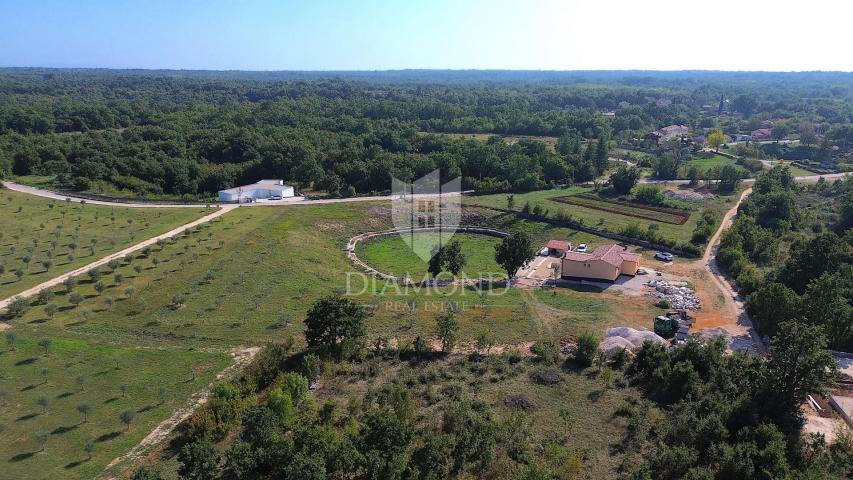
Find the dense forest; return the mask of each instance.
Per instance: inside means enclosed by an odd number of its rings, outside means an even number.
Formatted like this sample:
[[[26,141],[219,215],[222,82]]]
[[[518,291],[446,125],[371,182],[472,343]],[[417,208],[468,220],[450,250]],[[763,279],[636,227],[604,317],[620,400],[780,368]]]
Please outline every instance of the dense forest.
[[[785,119],[776,130],[805,137],[799,150],[778,145],[769,151],[748,151],[749,156],[803,156],[845,163],[853,143],[853,75],[837,73],[780,74],[700,72],[424,72],[204,72],[0,69],[0,175],[55,176],[56,187],[84,191],[101,184],[140,195],[164,195],[208,198],[218,190],[263,178],[283,178],[307,191],[320,191],[335,196],[388,191],[391,174],[407,181],[439,167],[447,178],[462,175],[464,187],[489,192],[534,190],[550,185],[591,180],[607,168],[607,159],[612,149],[665,125],[683,124],[698,132],[717,127],[730,134],[761,126],[762,120]],[[664,179],[675,176],[686,155],[683,144],[645,146],[655,157],[654,171]],[[465,140],[433,133],[468,133],[558,137],[555,149],[532,137],[513,142]],[[706,111],[708,104],[715,105],[725,97],[728,116]]]

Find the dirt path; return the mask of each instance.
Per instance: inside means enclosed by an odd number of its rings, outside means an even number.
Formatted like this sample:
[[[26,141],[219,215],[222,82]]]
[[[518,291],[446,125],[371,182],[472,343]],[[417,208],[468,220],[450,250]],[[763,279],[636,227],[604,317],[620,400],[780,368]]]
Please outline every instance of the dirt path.
[[[43,289],[56,286],[62,283],[67,278],[81,275],[93,268],[107,264],[111,260],[116,259],[120,259],[131,253],[153,244],[160,240],[170,238],[182,233],[185,230],[210,221],[236,208],[236,205],[227,205],[219,208],[213,212],[198,219],[180,226],[163,234],[148,239],[102,258],[86,265],[60,275],[5,299],[0,300],[0,311],[4,308],[16,297],[29,297],[34,295]]]
[[[212,384],[191,396],[185,405],[177,410],[168,418],[159,423],[142,441],[124,454],[112,461],[105,467],[105,471],[125,462],[133,462],[140,458],[151,448],[165,439],[183,422],[190,417],[195,410],[208,401]],[[261,347],[249,347],[236,350],[231,352],[234,363],[219,373],[214,382],[231,376],[250,362],[259,351]],[[109,480],[116,477],[108,476]]]
[[[697,330],[720,327],[726,330],[732,337],[731,349],[766,353],[766,348],[745,310],[741,297],[721,271],[715,258],[723,231],[730,227],[743,200],[752,192],[752,188],[745,189],[736,203],[724,216],[719,227],[709,241],[702,258],[690,265],[693,271],[684,272],[697,281],[694,284],[702,302],[708,307],[696,315],[697,321],[693,328]],[[714,286],[710,289],[706,288],[709,284]]]

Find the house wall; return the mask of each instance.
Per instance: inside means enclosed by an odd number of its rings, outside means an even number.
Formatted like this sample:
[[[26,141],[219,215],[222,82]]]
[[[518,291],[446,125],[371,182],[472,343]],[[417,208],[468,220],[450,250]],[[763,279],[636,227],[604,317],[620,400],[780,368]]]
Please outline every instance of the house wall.
[[[620,272],[627,275],[634,276],[636,275],[637,271],[640,266],[640,262],[638,259],[636,262],[632,261],[626,261],[624,259],[620,266]]]
[[[569,277],[593,279],[613,281],[619,276],[620,270],[612,265],[602,260],[576,261],[563,258],[561,274],[564,277]]]

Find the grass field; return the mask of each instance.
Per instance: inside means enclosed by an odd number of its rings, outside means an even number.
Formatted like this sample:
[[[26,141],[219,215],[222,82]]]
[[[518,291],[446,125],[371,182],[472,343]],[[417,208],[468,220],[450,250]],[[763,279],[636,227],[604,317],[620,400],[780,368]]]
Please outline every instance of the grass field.
[[[417,256],[399,236],[387,236],[360,243],[356,252],[360,259],[382,272],[400,276],[408,274],[413,280],[418,281],[427,277],[427,263]],[[490,236],[471,234],[457,234],[452,237],[452,241],[459,241],[462,251],[467,257],[466,265],[460,276],[472,278],[506,276],[502,273],[502,269],[494,260],[495,246],[500,243],[500,239]],[[425,244],[438,244],[439,240],[437,233],[418,233],[416,241]]]
[[[31,300],[29,310],[8,324],[20,340],[13,351],[0,352],[0,370],[7,393],[1,416],[6,424],[0,438],[11,467],[37,478],[89,478],[133,444],[229,363],[226,352],[240,346],[255,346],[292,337],[301,345],[304,314],[314,300],[335,291],[346,291],[348,276],[359,273],[345,255],[344,246],[354,234],[391,228],[390,209],[382,202],[360,202],[283,208],[263,207],[237,209],[216,220],[89,275],[80,276],[76,285],[54,287],[50,297]],[[434,336],[436,315],[451,302],[458,311],[460,345],[471,345],[480,333],[488,332],[499,343],[517,344],[539,338],[561,338],[589,330],[600,333],[614,325],[649,326],[656,309],[645,300],[623,299],[619,294],[586,292],[563,289],[553,292],[496,287],[492,295],[482,296],[472,288],[456,287],[398,291],[396,285],[379,284],[363,290],[355,283],[352,294],[370,309],[367,327],[370,335],[410,341],[417,335]],[[467,214],[480,213],[480,224],[504,230],[521,229],[529,232],[538,246],[552,237],[595,245],[607,241],[592,235],[476,208],[466,208]],[[473,236],[469,246],[482,251],[472,255],[472,265],[491,266],[487,250],[495,239]],[[124,434],[118,414],[133,409],[137,414],[128,432]],[[91,405],[90,421],[83,424],[75,407],[82,401]],[[90,461],[82,446],[102,436]],[[44,453],[32,434],[48,431]],[[164,382],[170,397],[160,406],[157,391]],[[37,401],[42,394],[48,398],[47,414],[41,411]],[[37,342],[45,337],[53,341],[46,354]],[[390,261],[396,253],[380,250],[379,258]],[[84,392],[75,381],[81,374],[84,378]],[[557,393],[540,392],[544,399]],[[120,388],[128,383],[126,395]]]
[[[561,210],[575,218],[580,219],[587,225],[615,232],[619,232],[632,225],[636,225],[645,230],[652,224],[656,224],[659,233],[680,243],[689,241],[701,215],[694,214],[682,225],[675,225],[573,205],[566,205],[554,200],[555,197],[591,192],[591,188],[579,187],[571,187],[558,189],[538,191],[514,195],[515,203],[514,209],[519,212],[528,201],[531,206],[538,204],[549,211],[549,215],[553,216],[556,212]],[[685,205],[696,209],[698,214],[703,208],[709,208],[721,214],[733,205],[738,194],[719,196],[712,200],[707,200],[699,202],[681,202]],[[479,196],[466,196],[463,201],[466,205],[479,205],[507,209],[507,194],[495,194]]]
[[[205,208],[123,208],[62,202],[2,189],[0,193],[0,261],[0,298],[6,298],[58,275],[89,263],[130,245],[165,232],[204,215]],[[17,270],[23,274],[19,279]]]
[[[64,286],[55,287],[52,303],[59,309],[52,318],[41,304],[35,305],[16,322],[59,334],[69,331],[113,341],[145,345],[190,345],[226,348],[242,345],[254,345],[291,336],[301,337],[301,319],[312,301],[335,290],[349,290],[363,301],[377,307],[369,322],[373,332],[399,336],[433,333],[435,312],[450,300],[471,311],[459,315],[463,338],[473,338],[485,328],[493,328],[507,341],[521,341],[529,331],[542,330],[541,319],[528,314],[528,301],[515,289],[482,300],[476,291],[459,287],[414,291],[396,291],[397,286],[371,282],[367,289],[358,271],[346,257],[342,248],[353,234],[390,227],[390,216],[376,214],[385,205],[361,203],[289,208],[241,208],[197,229],[192,234],[154,248],[116,266],[116,270],[103,269],[100,294],[91,279],[84,277],[74,289],[76,305]],[[507,230],[521,228],[530,232],[537,246],[554,237],[578,243],[603,244],[603,239],[567,229],[556,229],[546,224],[523,222],[513,217],[500,216],[488,221],[490,226]],[[548,320],[546,331],[566,333],[561,322]],[[488,265],[487,255],[476,261]],[[411,302],[417,306],[412,313],[407,307]],[[115,282],[117,273],[123,280]],[[493,242],[485,237],[479,241]]]
[[[0,449],[3,468],[0,478],[92,479],[101,473],[104,466],[139,442],[159,422],[184,403],[188,396],[209,383],[230,361],[227,355],[197,352],[185,349],[164,351],[97,344],[75,339],[53,337],[48,347],[40,345],[42,337],[33,332],[21,333],[13,346],[6,346],[0,354],[1,389],[0,406]],[[129,427],[119,419],[124,411],[134,412]],[[92,445],[91,459],[85,447],[88,442]],[[81,405],[87,405],[88,414],[83,416]]]
[[[736,165],[736,161],[718,154],[714,154],[709,156],[697,156],[685,163],[685,167],[688,168],[695,166],[701,171],[705,171],[711,168],[717,167],[721,167],[725,165]]]

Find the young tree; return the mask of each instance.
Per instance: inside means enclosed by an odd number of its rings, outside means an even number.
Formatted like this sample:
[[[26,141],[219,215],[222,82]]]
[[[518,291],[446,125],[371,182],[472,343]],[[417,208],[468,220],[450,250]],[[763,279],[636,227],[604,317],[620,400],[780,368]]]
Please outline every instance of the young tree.
[[[707,136],[707,145],[715,151],[719,153],[719,147],[725,142],[726,138],[725,134],[719,129],[714,129],[709,132]]]
[[[451,353],[455,345],[457,333],[459,328],[458,322],[455,317],[452,311],[446,311],[438,316],[436,319],[436,332],[437,336],[441,342],[442,348],[442,352],[447,353]]]
[[[496,262],[503,267],[509,278],[512,279],[520,268],[524,267],[534,258],[536,253],[533,247],[532,242],[528,234],[522,231],[518,231],[504,238],[500,244],[496,246],[495,257]]]
[[[40,395],[37,399],[36,403],[37,403],[41,408],[42,406],[43,414],[48,414],[49,398],[45,395]]]
[[[514,210],[515,203],[515,199],[513,194],[509,194],[506,198],[507,205],[507,209],[510,210]]]
[[[131,410],[125,410],[121,412],[119,417],[121,422],[125,425],[125,431],[128,431],[136,415],[135,411]]]
[[[88,417],[91,411],[91,406],[87,403],[81,403],[77,405],[76,410],[80,413],[83,418],[83,423],[87,423],[88,421]]]
[[[5,335],[6,343],[8,347],[9,351],[11,351],[15,350],[15,346],[17,342],[17,337],[18,339],[17,333],[13,331],[7,331]]]
[[[38,341],[38,345],[44,349],[44,353],[46,356],[49,352],[50,347],[52,343],[52,341],[51,340],[47,338],[43,338]]]
[[[10,318],[16,318],[22,316],[28,310],[30,306],[30,302],[25,298],[17,296],[13,298],[11,302],[7,305],[6,310],[6,315]]]
[[[95,450],[95,446],[94,442],[90,441],[87,441],[84,445],[83,449],[84,451],[87,455],[87,461],[90,461]]]
[[[578,338],[574,359],[581,365],[587,367],[592,365],[598,352],[600,340],[595,334],[588,332],[581,334]]]
[[[33,435],[34,441],[38,447],[38,452],[44,452],[49,436],[46,432],[38,432]]]
[[[334,294],[316,301],[307,313],[305,321],[306,330],[305,337],[307,344],[312,347],[321,347],[340,358],[343,352],[342,344],[346,343],[356,349],[363,347],[366,335],[364,321],[366,314],[364,307],[347,298]]]

